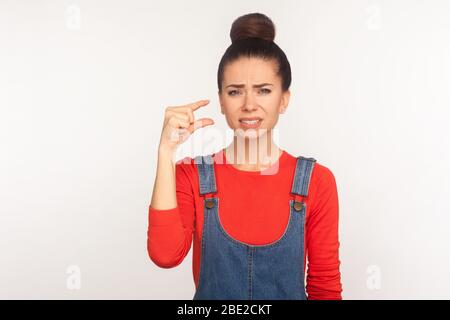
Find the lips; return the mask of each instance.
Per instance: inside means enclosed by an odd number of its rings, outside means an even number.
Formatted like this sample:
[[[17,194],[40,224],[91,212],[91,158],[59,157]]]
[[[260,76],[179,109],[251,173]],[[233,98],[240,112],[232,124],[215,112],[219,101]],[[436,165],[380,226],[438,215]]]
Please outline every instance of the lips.
[[[240,118],[239,121],[244,120],[260,120],[263,118],[257,117],[242,117],[244,118]]]
[[[262,119],[258,117],[254,117],[250,118],[243,118],[239,119],[239,123],[240,122],[242,127],[245,128],[255,128],[259,127],[262,121]]]

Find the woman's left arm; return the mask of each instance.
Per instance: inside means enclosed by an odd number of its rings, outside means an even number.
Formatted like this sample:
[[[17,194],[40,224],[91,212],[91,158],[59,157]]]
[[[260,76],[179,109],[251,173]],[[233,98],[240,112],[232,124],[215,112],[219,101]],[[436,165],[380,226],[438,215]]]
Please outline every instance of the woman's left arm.
[[[339,211],[338,196],[335,178],[332,172],[326,167],[317,163],[312,173],[317,176],[316,180],[317,182],[312,199],[310,214],[307,221],[306,230],[306,243],[308,264],[307,283],[306,289],[308,296],[308,300],[342,300],[341,294],[342,290],[340,269],[339,250]]]

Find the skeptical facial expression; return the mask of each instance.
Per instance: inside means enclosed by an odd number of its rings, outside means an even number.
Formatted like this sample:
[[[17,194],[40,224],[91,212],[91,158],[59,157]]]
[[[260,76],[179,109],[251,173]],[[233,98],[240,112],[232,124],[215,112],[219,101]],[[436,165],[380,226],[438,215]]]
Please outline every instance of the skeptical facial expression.
[[[248,57],[243,57],[227,65],[224,70],[224,75],[222,85],[222,92],[219,96],[221,107],[221,113],[225,115],[228,124],[230,128],[236,131],[243,132],[246,137],[258,137],[274,128],[277,122],[280,113],[284,113],[288,105],[290,96],[290,91],[283,92],[282,89],[281,77],[276,74],[276,62],[273,60],[264,60],[260,58]]]

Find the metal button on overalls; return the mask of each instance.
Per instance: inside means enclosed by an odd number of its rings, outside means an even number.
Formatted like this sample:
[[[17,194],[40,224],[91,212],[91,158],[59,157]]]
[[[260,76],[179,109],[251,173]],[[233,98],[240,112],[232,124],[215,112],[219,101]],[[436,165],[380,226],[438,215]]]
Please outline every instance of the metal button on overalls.
[[[206,198],[205,203],[206,208],[210,209],[214,207],[214,201],[211,199],[207,199]]]

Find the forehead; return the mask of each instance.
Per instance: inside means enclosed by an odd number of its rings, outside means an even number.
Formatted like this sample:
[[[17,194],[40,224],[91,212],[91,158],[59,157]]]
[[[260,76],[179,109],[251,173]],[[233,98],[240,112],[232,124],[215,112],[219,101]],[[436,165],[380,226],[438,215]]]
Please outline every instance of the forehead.
[[[233,83],[233,84],[238,83],[261,83],[266,82],[275,83],[280,80],[276,73],[276,64],[274,60],[264,60],[260,58],[248,57],[243,57],[234,61],[226,66],[224,72],[224,83],[225,85]]]

